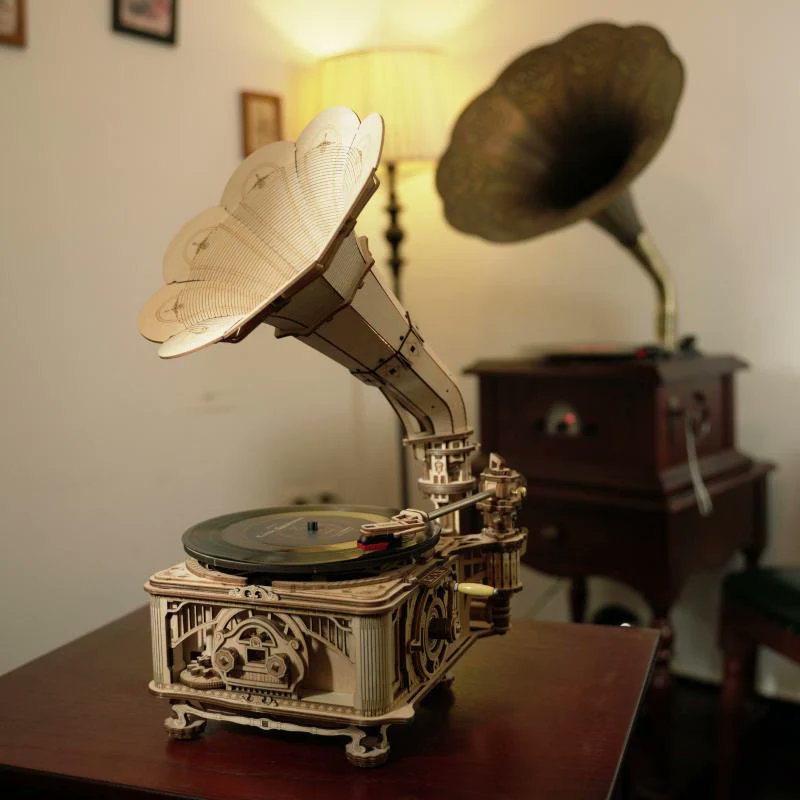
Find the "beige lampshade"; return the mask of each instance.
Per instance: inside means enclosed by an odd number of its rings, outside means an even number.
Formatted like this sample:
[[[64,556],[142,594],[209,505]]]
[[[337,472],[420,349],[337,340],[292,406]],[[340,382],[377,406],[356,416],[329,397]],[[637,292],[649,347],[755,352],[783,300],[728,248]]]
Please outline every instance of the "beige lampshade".
[[[324,59],[317,67],[316,76],[319,108],[341,105],[354,109],[362,118],[373,111],[381,113],[385,123],[383,162],[423,161],[437,159],[445,148],[447,128],[444,101],[444,56],[432,50],[396,49],[374,49],[347,53]]]

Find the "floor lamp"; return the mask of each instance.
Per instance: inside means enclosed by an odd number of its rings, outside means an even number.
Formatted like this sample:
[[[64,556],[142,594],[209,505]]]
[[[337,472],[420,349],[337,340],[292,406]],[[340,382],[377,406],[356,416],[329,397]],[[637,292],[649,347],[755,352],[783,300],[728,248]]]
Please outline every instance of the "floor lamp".
[[[321,108],[340,104],[352,108],[362,117],[373,111],[379,112],[385,120],[385,135],[382,161],[384,172],[382,176],[388,193],[387,211],[390,223],[384,234],[390,248],[388,263],[391,270],[395,295],[401,299],[401,273],[404,262],[400,250],[405,234],[401,224],[397,185],[399,168],[404,165],[432,162],[440,155],[444,147],[447,129],[444,102],[444,57],[435,51],[404,48],[389,48],[357,51],[325,58],[318,66],[319,103]],[[408,471],[404,446],[400,443],[400,491],[402,508],[410,504]]]

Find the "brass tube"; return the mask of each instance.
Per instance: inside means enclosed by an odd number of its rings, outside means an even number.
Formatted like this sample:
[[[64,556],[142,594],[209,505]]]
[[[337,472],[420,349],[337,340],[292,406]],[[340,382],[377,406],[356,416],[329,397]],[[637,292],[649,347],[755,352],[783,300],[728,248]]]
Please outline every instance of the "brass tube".
[[[658,309],[656,323],[656,333],[659,342],[664,349],[671,352],[677,348],[677,299],[674,278],[666,262],[647,231],[641,230],[638,234],[634,243],[627,247],[654,282],[658,299]]]

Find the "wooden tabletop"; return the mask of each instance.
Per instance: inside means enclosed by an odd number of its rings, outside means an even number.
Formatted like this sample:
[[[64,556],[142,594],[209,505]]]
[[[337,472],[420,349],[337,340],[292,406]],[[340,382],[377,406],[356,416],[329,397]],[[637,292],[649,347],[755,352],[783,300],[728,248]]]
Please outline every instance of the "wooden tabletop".
[[[368,770],[354,768],[344,759],[343,740],[281,733],[210,723],[205,735],[196,741],[170,741],[161,725],[169,706],[146,691],[150,668],[149,614],[143,608],[7,674],[0,677],[0,784],[5,798],[28,790],[33,796],[259,798],[349,798],[361,800],[432,797],[469,799],[533,798],[591,800],[609,796],[650,671],[657,635],[649,630],[514,621],[509,635],[479,641],[456,666],[453,691],[438,689],[424,701],[411,725],[390,727],[391,755],[386,766]]]

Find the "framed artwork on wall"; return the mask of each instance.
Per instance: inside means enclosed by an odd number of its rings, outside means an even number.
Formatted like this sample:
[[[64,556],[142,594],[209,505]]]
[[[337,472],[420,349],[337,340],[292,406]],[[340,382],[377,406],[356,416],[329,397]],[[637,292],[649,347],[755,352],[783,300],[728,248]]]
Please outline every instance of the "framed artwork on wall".
[[[25,0],[0,0],[0,44],[22,47],[26,46],[25,5]]]
[[[241,96],[241,105],[243,140],[243,153],[245,157],[263,145],[280,140],[282,136],[281,115],[281,98],[275,95],[242,91]]]
[[[115,31],[143,37],[169,44],[176,44],[177,13],[178,0],[112,0],[112,26]]]

